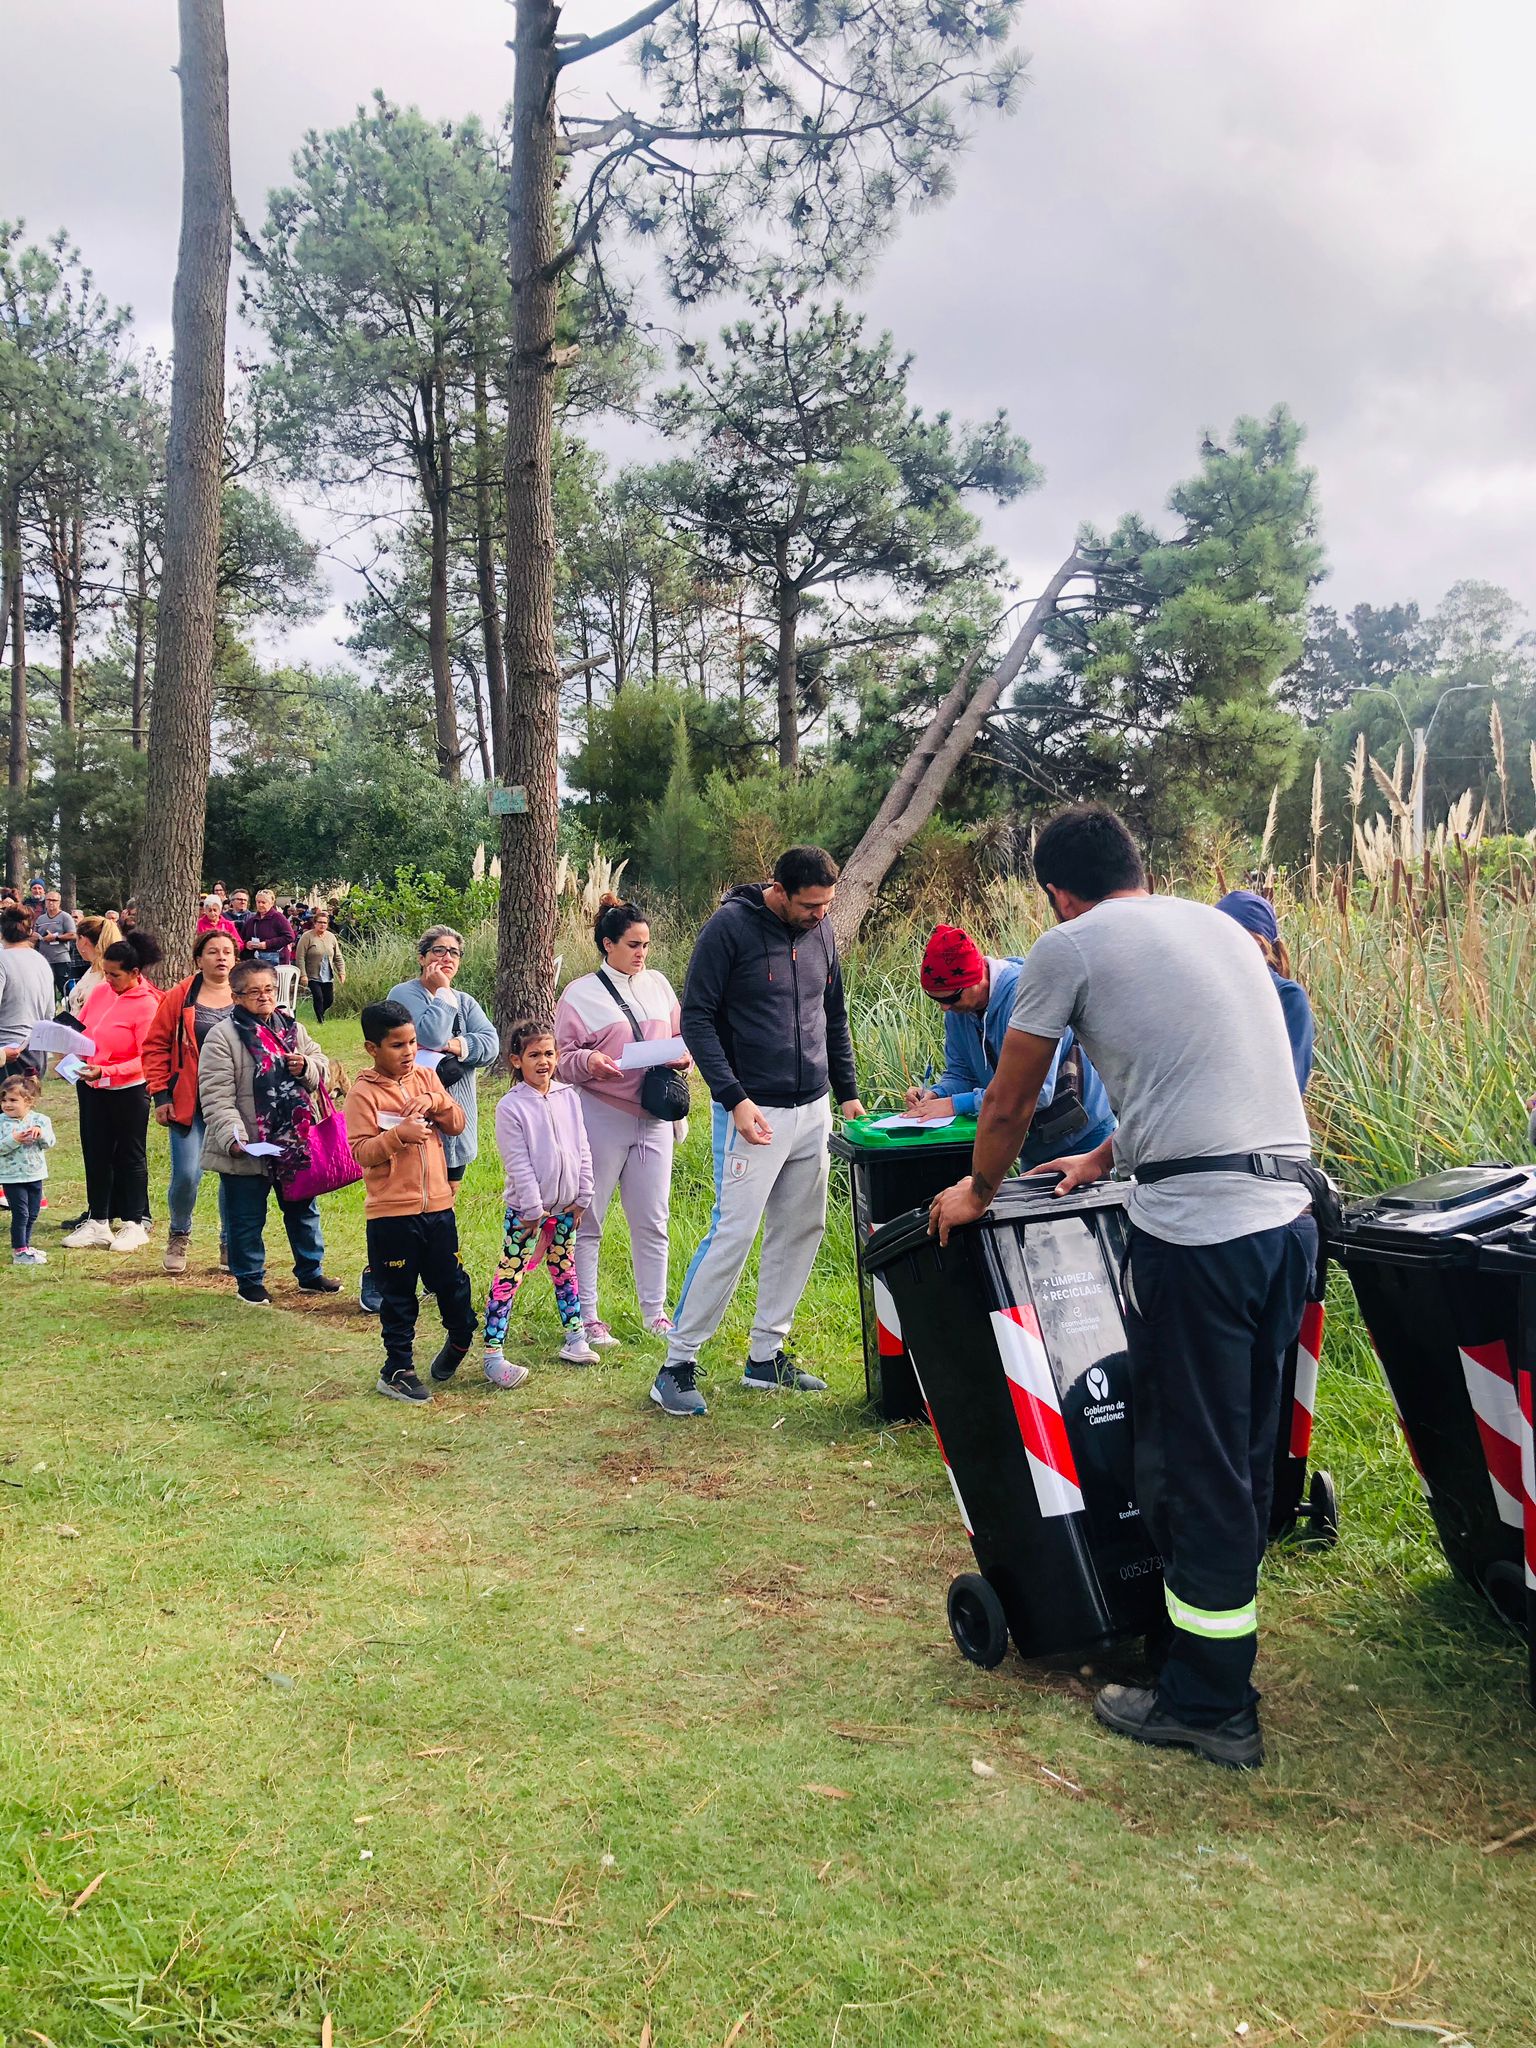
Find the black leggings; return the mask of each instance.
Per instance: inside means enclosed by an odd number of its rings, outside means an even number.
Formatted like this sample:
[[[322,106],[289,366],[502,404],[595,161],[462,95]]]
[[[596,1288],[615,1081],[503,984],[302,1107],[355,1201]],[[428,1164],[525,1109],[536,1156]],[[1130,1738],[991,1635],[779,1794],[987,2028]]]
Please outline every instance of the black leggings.
[[[323,1021],[327,1013],[333,1004],[336,984],[332,981],[322,981],[310,980],[307,985],[313,1005],[315,1018],[317,1024]]]
[[[149,1215],[147,1163],[148,1091],[144,1084],[102,1089],[77,1082],[81,1144],[85,1170],[89,1216],[96,1221],[140,1222]]]

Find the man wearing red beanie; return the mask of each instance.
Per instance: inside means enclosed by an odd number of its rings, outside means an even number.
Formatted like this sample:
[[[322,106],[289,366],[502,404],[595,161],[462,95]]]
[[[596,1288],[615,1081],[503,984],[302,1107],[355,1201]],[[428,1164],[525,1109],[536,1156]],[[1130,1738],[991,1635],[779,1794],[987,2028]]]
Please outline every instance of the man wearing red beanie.
[[[978,1115],[1002,1049],[1022,959],[987,957],[963,928],[942,924],[933,931],[924,952],[920,975],[921,988],[944,1010],[945,1050],[944,1071],[932,1088],[909,1088],[906,1098],[907,1113],[925,1118]],[[1021,1157],[1029,1167],[1103,1143],[1117,1128],[1102,1081],[1068,1031],[1064,1032],[1045,1084]]]

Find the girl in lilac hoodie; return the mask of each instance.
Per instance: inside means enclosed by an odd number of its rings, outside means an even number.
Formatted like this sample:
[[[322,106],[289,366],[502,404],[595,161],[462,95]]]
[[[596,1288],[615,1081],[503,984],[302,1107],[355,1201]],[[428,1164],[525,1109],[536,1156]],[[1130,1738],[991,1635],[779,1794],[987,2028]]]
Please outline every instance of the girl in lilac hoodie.
[[[494,1131],[506,1174],[504,1250],[490,1288],[485,1321],[485,1377],[494,1385],[513,1388],[528,1377],[527,1367],[506,1360],[503,1347],[512,1305],[526,1277],[547,1261],[565,1338],[559,1357],[567,1363],[584,1366],[597,1361],[585,1337],[574,1260],[574,1235],[593,1194],[593,1171],[578,1092],[555,1079],[556,1043],[552,1025],[528,1018],[512,1027],[506,1057],[518,1079],[497,1106]]]

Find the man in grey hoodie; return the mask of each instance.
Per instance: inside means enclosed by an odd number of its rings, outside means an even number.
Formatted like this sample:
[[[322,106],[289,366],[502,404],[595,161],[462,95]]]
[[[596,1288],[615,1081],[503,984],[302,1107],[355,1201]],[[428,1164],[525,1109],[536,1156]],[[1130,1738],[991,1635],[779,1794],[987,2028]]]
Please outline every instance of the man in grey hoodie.
[[[710,1225],[687,1270],[664,1363],[650,1397],[669,1416],[708,1412],[696,1385],[697,1354],[723,1321],[761,1224],[763,1235],[756,1306],[742,1385],[760,1390],[822,1391],[826,1383],[797,1365],[785,1343],[824,1230],[831,1117],[829,1087],[844,1117],[861,1116],[840,966],[828,918],[839,870],[829,855],[817,847],[791,847],[778,858],[771,883],[737,886],[699,932],[681,1003],[682,1035],[713,1097],[712,1132],[715,1196]]]

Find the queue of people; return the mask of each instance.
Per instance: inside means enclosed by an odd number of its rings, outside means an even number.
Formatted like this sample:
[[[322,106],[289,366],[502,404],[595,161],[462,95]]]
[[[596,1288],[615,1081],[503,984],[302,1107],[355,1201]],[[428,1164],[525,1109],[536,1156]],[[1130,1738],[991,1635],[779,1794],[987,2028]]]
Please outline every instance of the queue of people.
[[[919,968],[920,987],[943,1013],[944,1067],[906,1095],[913,1118],[976,1117],[971,1174],[933,1201],[930,1226],[939,1238],[983,1216],[1006,1175],[1053,1165],[1060,1194],[1129,1169],[1126,1334],[1136,1412],[1136,1496],[1163,1561],[1169,1619],[1152,1686],[1106,1685],[1093,1702],[1099,1720],[1124,1737],[1246,1768],[1264,1755],[1252,1674],[1283,1361],[1318,1273],[1318,1210],[1326,1201],[1301,1100],[1313,1063],[1313,1021],[1266,898],[1232,891],[1214,907],[1150,893],[1135,841],[1113,812],[1087,805],[1053,818],[1037,839],[1034,869],[1058,922],[1022,957],[989,957],[956,925],[935,930]],[[378,1392],[420,1406],[457,1373],[481,1331],[485,1380],[511,1390],[530,1376],[506,1351],[510,1317],[530,1275],[548,1269],[568,1365],[588,1366],[619,1341],[599,1312],[597,1254],[615,1193],[629,1220],[635,1286],[644,1327],[667,1345],[649,1397],[669,1417],[706,1415],[698,1369],[762,1240],[742,1386],[775,1394],[825,1390],[791,1347],[791,1328],[825,1228],[833,1102],[846,1119],[863,1115],[838,952],[828,920],[839,870],[821,848],[790,847],[767,883],[735,887],[698,934],[681,998],[648,963],[650,928],[640,907],[605,897],[593,933],[601,966],[569,983],[553,1019],[520,1019],[502,1048],[483,1008],[457,985],[464,939],[442,924],[421,934],[418,975],[361,1012],[367,1066],[346,1095],[349,1166],[363,1178],[368,1271],[384,1347]],[[301,940],[265,890],[251,912],[213,892],[196,943],[194,973],[163,993],[147,978],[160,953],[150,934],[87,918],[64,934],[44,892],[42,941],[70,941],[89,969],[65,996],[90,1048],[74,1065],[89,1209],[65,1245],[131,1251],[148,1243],[147,1127],[151,1108],[172,1135],[169,1273],[184,1272],[200,1175],[218,1173],[221,1255],[243,1304],[266,1308],[264,1229],[274,1193],[301,1291],[333,1295],[317,1201],[299,1188],[326,1110],[327,1057],[277,995],[281,952],[299,942],[304,981],[333,993],[345,966],[323,913]],[[17,1265],[44,1262],[32,1242],[54,1129],[41,1110],[31,1027],[53,1016],[59,991],[29,907],[8,903],[0,911],[0,1162]],[[504,1181],[503,1247],[479,1316],[458,1241],[455,1197],[478,1145],[477,1076],[501,1051],[514,1077],[494,1116]],[[668,1313],[667,1260],[671,1171],[694,1065],[711,1095],[712,1212]],[[415,1368],[420,1289],[435,1297],[444,1337],[422,1380]]]

